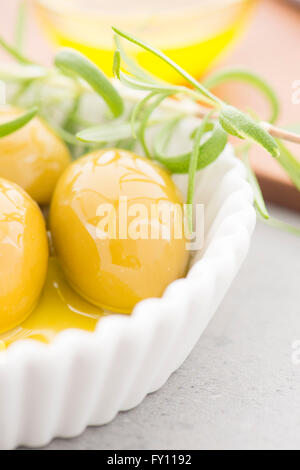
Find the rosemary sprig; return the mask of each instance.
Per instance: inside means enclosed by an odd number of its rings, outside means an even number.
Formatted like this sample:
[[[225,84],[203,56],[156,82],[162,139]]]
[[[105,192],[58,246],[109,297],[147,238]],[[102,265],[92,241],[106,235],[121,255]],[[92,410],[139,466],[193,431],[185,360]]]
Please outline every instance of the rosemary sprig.
[[[119,36],[140,47],[156,56],[161,59],[165,62],[172,68],[178,72],[183,78],[206,98],[207,102],[211,104],[216,106],[221,107],[222,103],[222,100],[215,96],[208,90],[203,86],[193,77],[172,60],[163,53],[145,42],[138,39],[129,34],[122,31],[114,27],[113,26],[113,31]]]
[[[300,163],[279,140],[275,140],[274,137],[288,138],[293,141],[300,143],[300,137],[296,134],[290,134],[283,130],[276,128],[272,125],[277,119],[279,112],[279,102],[272,88],[262,79],[251,72],[238,69],[221,71],[208,79],[202,86],[192,77],[163,53],[142,41],[114,27],[114,32],[121,37],[149,52],[162,60],[176,70],[194,89],[195,94],[199,93],[199,100],[204,97],[217,112],[217,118],[224,131],[241,139],[259,144],[268,151],[272,157],[276,159],[288,174],[299,190]],[[209,89],[227,80],[241,80],[255,87],[268,99],[271,109],[270,122],[259,122],[236,108],[223,102],[209,91]],[[198,156],[201,146],[201,139],[198,138],[192,152],[171,158],[162,155],[171,137],[170,135],[178,123],[176,119],[165,126],[157,138],[155,148],[155,157],[172,171],[177,172],[181,170],[185,172],[187,163],[189,168],[189,191],[188,200],[191,201],[194,188],[194,174],[201,160]],[[266,221],[272,221],[273,226],[277,226],[298,234],[298,229],[292,228],[283,223],[277,223],[268,214],[258,182],[255,175],[250,166],[249,160],[245,159],[245,164],[248,171],[249,181],[253,188],[255,196],[255,205],[260,216]],[[216,138],[212,138],[210,143],[212,155],[218,156]],[[151,91],[154,95],[154,90],[144,79],[141,89]],[[126,82],[127,86],[134,88],[134,78]],[[118,59],[116,63],[119,69],[121,65]],[[190,89],[186,89],[187,94],[191,96]],[[121,78],[117,69],[116,75]],[[184,93],[183,86],[180,91]],[[189,220],[191,227],[191,214]],[[200,113],[205,118],[206,114]]]
[[[245,141],[247,148],[254,143],[263,147],[283,168],[300,191],[300,163],[283,144],[282,139],[300,143],[300,133],[274,127],[280,108],[276,94],[266,81],[249,71],[240,69],[224,69],[207,78],[202,84],[159,50],[125,32],[114,27],[116,48],[113,69],[114,75],[128,90],[140,90],[124,100],[116,85],[105,76],[97,66],[82,54],[72,49],[63,49],[56,55],[53,68],[47,69],[34,63],[25,56],[23,49],[26,19],[26,4],[22,2],[18,15],[14,45],[9,44],[0,36],[0,45],[17,61],[13,65],[0,65],[0,79],[14,85],[13,103],[29,109],[19,119],[0,125],[0,137],[7,135],[28,123],[38,111],[34,106],[38,105],[39,112],[78,156],[88,149],[110,146],[133,148],[140,143],[146,156],[155,160],[166,167],[172,173],[188,173],[188,202],[193,203],[196,172],[214,162],[224,150],[230,133]],[[223,82],[239,80],[255,88],[267,99],[270,106],[269,121],[259,120],[224,102],[210,90]],[[187,82],[188,86],[170,84],[157,78],[142,68],[126,54],[122,46],[123,39],[152,54],[174,69]],[[198,118],[196,129],[190,137],[190,147],[180,154],[170,155],[169,145],[181,121],[192,115]],[[245,154],[243,159],[247,169],[249,181],[253,188],[256,208],[260,217],[271,225],[286,229],[299,236],[299,230],[274,220],[270,217],[255,175]],[[85,115],[82,104],[86,98],[97,95],[101,97],[109,113],[102,112],[96,119]],[[148,139],[148,129],[153,126],[160,126],[150,146]],[[192,211],[189,215],[189,225],[192,230]]]

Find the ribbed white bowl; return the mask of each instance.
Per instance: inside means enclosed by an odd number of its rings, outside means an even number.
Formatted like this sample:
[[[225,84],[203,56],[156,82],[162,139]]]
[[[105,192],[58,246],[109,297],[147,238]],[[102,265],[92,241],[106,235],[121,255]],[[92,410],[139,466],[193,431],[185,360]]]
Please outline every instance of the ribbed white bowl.
[[[176,281],[168,287],[162,298],[146,300],[137,305],[130,317],[118,315],[101,320],[95,334],[77,330],[68,330],[58,335],[52,344],[46,345],[32,341],[20,341],[11,346],[6,353],[0,354],[0,449],[11,449],[21,445],[36,447],[45,445],[55,437],[72,437],[80,434],[89,425],[99,425],[110,422],[120,410],[127,410],[138,405],[148,393],[158,390],[188,356],[212,317],[238,271],[247,253],[251,236],[255,225],[255,212],[252,206],[252,192],[247,182],[243,165],[234,157],[231,148],[227,147],[221,158],[199,174],[197,201],[205,204],[206,234],[205,248],[197,254],[186,279]],[[182,185],[185,181],[180,177],[177,184]]]

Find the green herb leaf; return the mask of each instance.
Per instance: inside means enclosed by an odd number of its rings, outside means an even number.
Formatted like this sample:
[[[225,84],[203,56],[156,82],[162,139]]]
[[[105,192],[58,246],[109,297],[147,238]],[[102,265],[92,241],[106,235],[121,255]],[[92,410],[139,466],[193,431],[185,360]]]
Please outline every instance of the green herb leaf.
[[[92,127],[88,129],[82,131],[77,134],[77,137],[80,141],[90,143],[98,143],[115,142],[119,140],[128,139],[132,137],[132,130],[131,126],[129,122],[122,122],[115,121],[97,126]]]
[[[153,91],[157,93],[166,93],[173,94],[184,91],[186,90],[182,87],[178,87],[170,85],[157,84],[153,83],[146,82],[131,76],[120,71],[118,77],[121,82],[129,88],[141,91]]]
[[[224,105],[221,109],[219,120],[224,130],[230,134],[238,137],[242,139],[248,138],[264,147],[274,158],[278,157],[280,152],[276,141],[253,119],[249,116],[243,113],[233,106]]]
[[[201,145],[199,149],[197,170],[199,170],[204,168],[214,162],[218,158],[225,148],[228,140],[227,134],[223,129],[218,122],[215,122],[213,130],[211,136]]]
[[[121,61],[121,55],[119,50],[118,49],[114,52],[113,63],[113,75],[120,80]]]
[[[294,226],[282,221],[272,217],[271,217],[267,220],[263,220],[263,222],[272,227],[280,230],[285,231],[293,235],[300,237],[300,228]]]
[[[151,83],[156,83],[159,81],[158,80],[147,72],[141,67],[133,60],[129,57],[128,57],[123,48],[118,36],[116,34],[115,36],[115,40],[117,48],[118,54],[119,52],[119,58],[123,60],[129,73],[145,81],[147,81]]]
[[[132,130],[132,134],[136,139],[136,122],[139,115],[146,105],[148,101],[150,101],[156,94],[157,93],[154,92],[150,93],[135,105],[132,112],[130,121],[131,123]]]
[[[145,135],[148,123],[152,114],[155,110],[161,103],[164,99],[168,97],[170,95],[167,93],[163,93],[165,94],[161,94],[157,95],[156,99],[148,106],[141,120],[141,123],[138,131],[138,135],[141,143],[143,147],[145,153],[148,158],[153,158],[153,156],[150,151],[147,145],[146,141],[146,137]]]
[[[154,142],[154,158],[164,165],[173,173],[188,173],[191,156],[191,152],[189,152],[175,156],[168,156],[166,152],[168,144],[177,126],[182,118],[182,115],[167,122],[158,134]],[[207,130],[208,124],[212,134],[198,148],[198,152],[197,171],[204,168],[214,162],[220,155],[223,151],[227,143],[227,134],[223,129],[218,122],[207,122],[205,131]],[[195,138],[195,133],[193,133],[191,137]]]
[[[120,81],[124,85],[129,88],[136,90],[142,91],[146,91],[158,93],[164,93],[173,94],[182,93],[187,94],[195,98],[199,98],[199,96],[195,96],[195,92],[192,90],[182,86],[178,86],[166,83],[160,82],[151,82],[143,80],[144,79],[134,77],[125,73],[120,70],[121,65],[119,61],[120,57],[118,51],[116,51],[114,57],[114,66],[113,68],[114,74]]]
[[[25,32],[26,28],[27,14],[27,6],[25,2],[26,1],[21,1],[18,9],[17,20],[16,28],[15,33],[15,44],[16,48],[19,53],[23,53],[22,52],[24,45]]]
[[[23,127],[35,117],[39,109],[35,107],[30,110],[19,117],[15,119],[0,125],[0,138],[7,136],[13,133]]]
[[[0,36],[0,46],[9,54],[19,62],[25,64],[33,64],[33,62],[31,61],[18,51],[18,49],[10,45]]]
[[[268,220],[270,216],[266,207],[262,192],[255,174],[251,167],[248,155],[248,151],[251,149],[249,145],[245,151],[244,149],[243,155],[243,159],[247,172],[248,180],[252,188],[254,195],[254,202],[257,210],[263,219]]]
[[[58,126],[53,125],[52,123],[49,123],[55,133],[65,142],[70,145],[85,147],[86,147],[86,143],[82,142],[79,141],[74,135],[67,131],[63,128]]]
[[[40,66],[36,65],[23,65],[12,63],[0,63],[0,79],[3,80],[8,81],[12,83],[27,82],[46,77],[48,73],[46,69]]]
[[[251,167],[248,156],[248,153],[250,149],[249,145],[242,150],[243,156],[243,160],[246,167],[247,171],[248,180],[253,190],[254,196],[254,202],[259,218],[266,224],[273,227],[290,233],[297,236],[300,236],[300,228],[295,227],[289,224],[274,218],[270,216],[268,211],[263,197],[262,192],[255,174]]]
[[[113,31],[118,35],[122,37],[132,43],[151,53],[165,62],[171,67],[175,70],[189,83],[205,97],[208,101],[211,104],[219,106],[223,103],[221,100],[215,96],[208,90],[203,86],[192,76],[183,69],[171,59],[162,52],[153,47],[145,42],[136,38],[131,35],[113,27]]]
[[[155,94],[165,93],[170,95],[174,95],[180,93],[188,95],[194,99],[199,100],[199,94],[192,89],[182,86],[178,86],[170,84],[165,82],[152,80],[145,78],[140,74],[136,76],[129,75],[121,71],[121,54],[118,48],[114,53],[113,69],[113,73],[116,78],[119,79],[122,84],[129,88],[136,90],[143,91],[147,91]]]
[[[286,146],[278,139],[277,142],[280,152],[278,159],[277,159],[279,163],[289,176],[292,181],[300,192],[300,160],[295,158]]]
[[[193,149],[190,160],[189,164],[188,179],[187,204],[187,208],[189,229],[192,234],[193,228],[193,203],[195,188],[195,181],[197,169],[199,150],[201,140],[204,133],[208,117],[205,117],[196,132],[195,137]]]
[[[177,116],[173,118],[166,122],[157,135],[154,140],[154,159],[158,161],[164,165],[170,172],[175,173],[188,173],[190,159],[191,157],[191,152],[186,153],[173,156],[167,155],[167,149],[170,141],[178,125],[182,119],[182,116]]]
[[[95,92],[102,97],[115,117],[119,116],[123,113],[124,107],[123,100],[118,92],[109,80],[95,64],[79,52],[72,49],[64,48],[55,56],[55,65],[65,71],[70,72],[78,76],[87,82]]]
[[[227,68],[222,70],[218,71],[204,81],[203,84],[206,88],[211,89],[223,83],[230,81],[241,81],[249,84],[260,91],[267,99],[270,105],[271,111],[269,122],[273,123],[277,120],[280,110],[280,106],[278,98],[272,87],[262,78],[250,71],[244,69],[236,68]]]

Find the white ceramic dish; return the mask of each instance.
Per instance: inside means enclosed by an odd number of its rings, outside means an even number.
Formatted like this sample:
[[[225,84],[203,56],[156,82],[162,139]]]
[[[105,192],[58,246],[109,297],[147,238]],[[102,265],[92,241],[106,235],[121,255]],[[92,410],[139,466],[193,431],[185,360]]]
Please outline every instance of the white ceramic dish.
[[[100,321],[96,332],[92,333],[76,330],[67,330],[59,334],[51,345],[30,341],[21,341],[14,344],[4,353],[0,353],[0,449],[11,449],[21,445],[33,447],[43,446],[57,436],[69,438],[80,434],[89,425],[101,425],[112,420],[120,410],[128,410],[138,405],[148,393],[159,389],[188,356],[212,317],[238,271],[247,253],[255,222],[255,212],[252,205],[253,195],[247,182],[244,167],[233,155],[232,148],[228,146],[222,156],[211,166],[199,173],[196,200],[205,204],[205,222],[206,228],[205,245],[202,251],[196,254],[187,277],[170,285],[161,299],[149,299],[138,304],[130,317],[120,315],[108,317]],[[176,182],[181,186],[186,185],[186,177],[179,177]]]

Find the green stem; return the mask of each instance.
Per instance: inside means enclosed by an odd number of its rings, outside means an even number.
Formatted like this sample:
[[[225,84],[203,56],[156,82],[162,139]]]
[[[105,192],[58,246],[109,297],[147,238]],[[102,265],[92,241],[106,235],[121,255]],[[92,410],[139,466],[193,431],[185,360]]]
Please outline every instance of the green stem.
[[[183,69],[171,59],[162,52],[142,41],[114,27],[112,27],[115,33],[132,43],[155,55],[162,60],[168,64],[172,68],[178,72],[184,79],[198,90],[202,94],[211,101],[211,104],[221,107],[223,103],[222,100],[217,97],[199,83],[196,79]]]
[[[17,22],[15,32],[15,44],[16,50],[20,53],[22,53],[24,46],[24,42],[26,26],[27,12],[27,7],[25,1],[21,1],[18,10],[17,18]]]
[[[33,64],[33,62],[28,59],[15,48],[7,43],[0,35],[0,46],[13,57],[19,62],[25,64]]]
[[[280,154],[277,160],[282,167],[286,172],[298,190],[300,191],[300,161],[294,157],[290,151],[285,146],[280,140],[276,140],[280,150]]]

